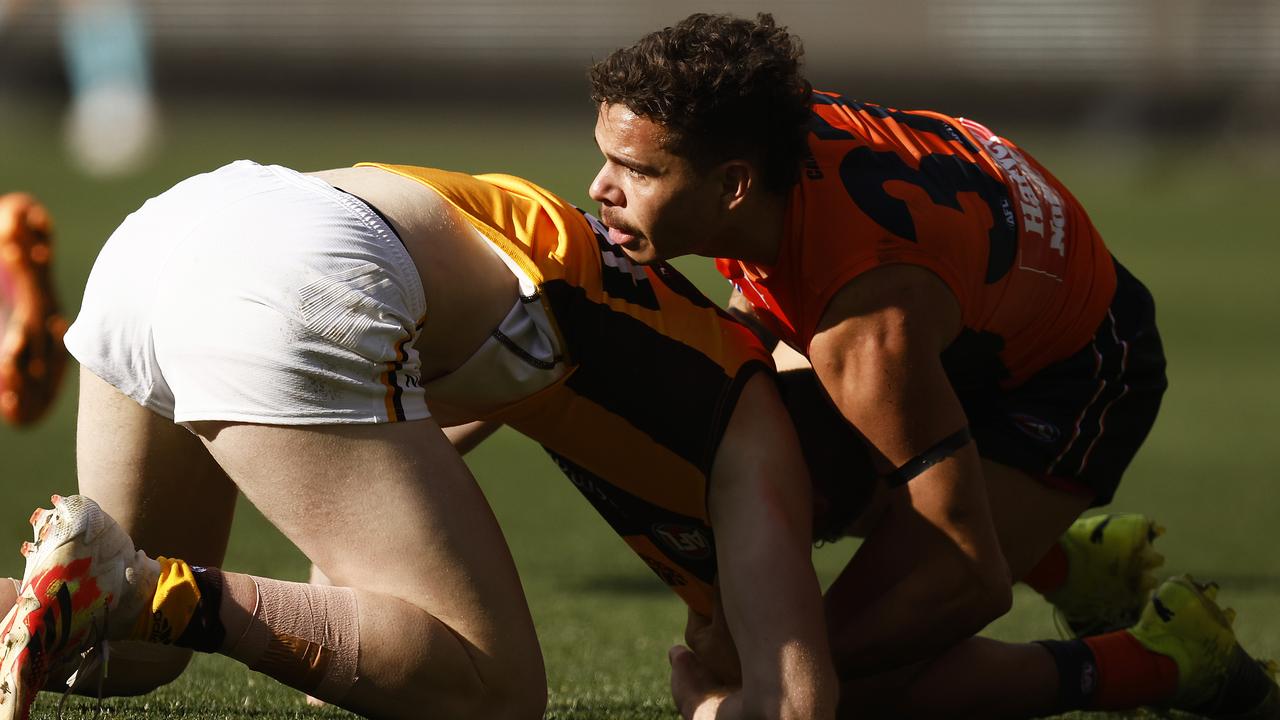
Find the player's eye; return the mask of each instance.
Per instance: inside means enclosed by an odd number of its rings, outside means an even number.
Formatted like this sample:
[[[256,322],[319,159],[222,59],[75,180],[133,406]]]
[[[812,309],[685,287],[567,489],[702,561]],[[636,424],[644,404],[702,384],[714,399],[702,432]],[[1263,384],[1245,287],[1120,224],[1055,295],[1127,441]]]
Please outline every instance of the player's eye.
[[[626,173],[633,178],[641,179],[647,177],[644,173],[632,167],[626,167]]]

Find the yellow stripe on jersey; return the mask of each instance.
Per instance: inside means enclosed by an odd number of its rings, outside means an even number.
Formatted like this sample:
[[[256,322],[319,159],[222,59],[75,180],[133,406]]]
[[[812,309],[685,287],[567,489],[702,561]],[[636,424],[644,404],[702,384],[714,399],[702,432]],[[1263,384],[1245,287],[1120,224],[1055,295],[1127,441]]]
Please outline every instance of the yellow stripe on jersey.
[[[594,254],[581,252],[580,247],[595,249],[594,236],[584,217],[574,206],[533,183],[509,175],[493,174],[477,176],[429,168],[361,162],[357,167],[376,167],[419,182],[433,189],[458,210],[481,232],[511,257],[534,282],[539,284],[547,280],[564,279],[596,295],[600,292],[598,260]]]
[[[358,167],[375,167],[419,182],[433,189],[465,216],[473,226],[507,254],[537,285],[560,279],[583,291],[587,299],[626,314],[665,335],[695,349],[719,363],[731,376],[745,360],[759,358],[746,328],[723,320],[714,307],[697,305],[667,285],[653,268],[634,269],[647,277],[658,298],[658,308],[644,308],[626,299],[609,296],[603,287],[601,254],[596,234],[580,210],[549,191],[527,180],[505,174],[472,175],[422,167],[361,162]],[[619,253],[615,262],[632,271],[631,261]],[[561,320],[551,313],[554,322]]]

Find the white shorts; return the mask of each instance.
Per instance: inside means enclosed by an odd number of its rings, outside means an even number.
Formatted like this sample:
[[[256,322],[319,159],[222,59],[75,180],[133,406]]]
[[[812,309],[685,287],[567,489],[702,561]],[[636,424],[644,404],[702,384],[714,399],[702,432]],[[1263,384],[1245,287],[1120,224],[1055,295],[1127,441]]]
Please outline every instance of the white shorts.
[[[429,418],[415,347],[427,311],[421,280],[407,251],[391,229],[361,201],[321,181],[282,167],[240,161],[184,181],[132,213],[105,244],[90,275],[80,314],[66,336],[66,346],[83,366],[147,408],[181,423],[210,420],[278,424],[374,423]]]

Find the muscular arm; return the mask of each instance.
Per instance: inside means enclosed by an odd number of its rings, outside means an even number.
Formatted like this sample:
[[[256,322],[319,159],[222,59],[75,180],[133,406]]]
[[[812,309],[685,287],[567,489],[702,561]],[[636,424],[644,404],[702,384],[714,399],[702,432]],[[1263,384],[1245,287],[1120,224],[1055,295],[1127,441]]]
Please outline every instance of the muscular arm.
[[[692,655],[673,651],[673,692],[685,718],[825,718],[834,717],[836,685],[823,619],[820,589],[810,558],[810,490],[798,442],[770,377],[759,373],[746,384],[716,458],[708,504],[717,539],[718,581],[726,620],[741,659],[742,688],[728,693],[706,693],[686,676],[697,673]]]
[[[1010,602],[1010,574],[993,526],[978,454],[972,441],[894,492],[884,515],[827,597],[827,611],[837,668],[843,678],[906,664],[970,635],[1007,610]],[[847,284],[829,304],[809,349],[814,368],[834,402],[870,443],[884,471],[897,468],[968,423],[941,364],[940,353],[960,329],[959,305],[941,280],[924,269],[897,264],[872,271]]]

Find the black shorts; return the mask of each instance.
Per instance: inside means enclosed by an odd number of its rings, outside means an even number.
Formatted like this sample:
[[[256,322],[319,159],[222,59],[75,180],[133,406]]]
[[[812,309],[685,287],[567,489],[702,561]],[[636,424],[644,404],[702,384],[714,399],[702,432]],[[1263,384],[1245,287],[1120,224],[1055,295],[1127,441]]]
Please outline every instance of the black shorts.
[[[1090,497],[1093,506],[1109,504],[1124,472],[1151,429],[1167,385],[1163,349],[1155,323],[1154,303],[1148,290],[1117,262],[1117,289],[1109,310],[1090,343],[1072,356],[1048,366],[1017,387],[1003,389],[994,375],[967,372],[962,368],[991,367],[984,358],[967,357],[976,345],[958,342],[943,355],[955,389],[965,411],[981,457],[1021,470],[1045,483]],[[814,532],[817,539],[836,538],[863,510],[874,489],[875,475],[864,440],[833,406],[811,370],[781,373],[782,394],[798,431],[819,500]]]
[[[1114,298],[1092,341],[1074,355],[1044,368],[1016,388],[985,392],[980,388],[963,388],[959,394],[982,456],[1019,469],[1047,483],[1092,496],[1092,506],[1109,504],[1122,476],[1153,425],[1167,384],[1165,356],[1156,326],[1153,300],[1147,288],[1117,262],[1117,286]]]

